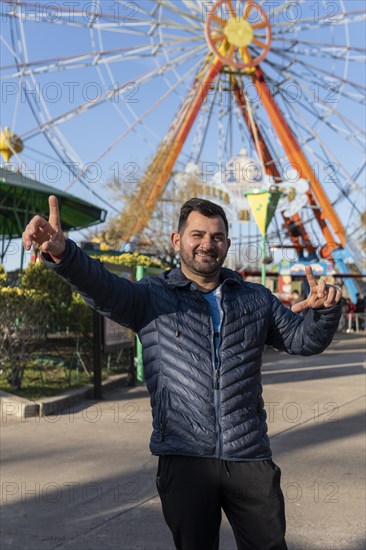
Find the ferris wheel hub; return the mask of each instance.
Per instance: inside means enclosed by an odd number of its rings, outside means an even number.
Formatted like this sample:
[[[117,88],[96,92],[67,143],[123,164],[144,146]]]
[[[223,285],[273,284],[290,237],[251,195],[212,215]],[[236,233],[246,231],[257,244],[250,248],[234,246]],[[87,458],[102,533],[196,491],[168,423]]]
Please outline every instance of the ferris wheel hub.
[[[230,18],[224,28],[224,33],[230,45],[233,45],[239,48],[248,46],[252,42],[253,36],[253,30],[252,26],[248,21],[243,19],[238,21],[234,18]]]
[[[233,0],[218,0],[211,8],[207,15],[205,27],[205,35],[209,48],[224,65],[238,69],[243,69],[249,73],[253,72],[255,68],[267,55],[270,49],[272,36],[270,22],[264,9],[256,2],[244,0],[237,0],[234,4]]]

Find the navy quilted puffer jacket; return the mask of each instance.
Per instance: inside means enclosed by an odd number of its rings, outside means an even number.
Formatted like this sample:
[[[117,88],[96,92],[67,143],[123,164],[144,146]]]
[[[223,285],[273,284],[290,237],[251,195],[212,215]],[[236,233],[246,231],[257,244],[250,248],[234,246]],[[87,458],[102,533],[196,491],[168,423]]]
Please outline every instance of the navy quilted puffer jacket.
[[[319,310],[309,310],[304,317],[293,313],[261,285],[244,282],[236,272],[221,268],[223,317],[220,336],[218,371],[214,367],[213,330],[209,307],[194,283],[186,279],[180,269],[174,269],[156,277],[148,277],[138,282],[131,282],[110,273],[98,262],[91,259],[71,241],[67,240],[66,254],[60,264],[54,264],[45,254],[44,261],[83,295],[87,302],[101,313],[138,333],[143,346],[143,358],[147,388],[150,394],[153,418],[153,430],[150,446],[152,454],[168,454],[210,457],[236,461],[266,459],[271,457],[261,385],[261,361],[265,345],[271,345],[292,354],[309,355],[320,353],[329,345],[336,330],[341,313],[339,305]]]

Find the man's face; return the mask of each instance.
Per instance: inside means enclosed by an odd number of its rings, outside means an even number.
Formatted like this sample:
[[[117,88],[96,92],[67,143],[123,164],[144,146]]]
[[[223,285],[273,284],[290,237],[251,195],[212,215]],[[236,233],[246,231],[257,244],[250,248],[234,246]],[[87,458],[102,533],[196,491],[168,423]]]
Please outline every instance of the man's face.
[[[180,254],[181,264],[182,270],[186,276],[195,275],[207,277],[216,276],[219,272],[222,265],[226,257],[230,244],[230,240],[228,239],[224,222],[221,216],[207,217],[195,211],[189,214],[186,225],[181,233],[173,233],[172,238],[172,243],[175,251]]]

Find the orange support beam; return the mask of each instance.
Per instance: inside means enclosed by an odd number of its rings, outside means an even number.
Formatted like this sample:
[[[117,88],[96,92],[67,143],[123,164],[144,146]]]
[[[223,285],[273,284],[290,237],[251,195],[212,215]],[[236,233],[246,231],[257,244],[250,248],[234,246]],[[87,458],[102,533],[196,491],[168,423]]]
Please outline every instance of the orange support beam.
[[[305,247],[309,253],[314,253],[315,249],[312,244],[309,236],[302,222],[301,218],[298,213],[291,217],[288,217],[282,214],[285,223],[288,228],[290,238],[297,253],[301,253]],[[263,160],[264,166],[267,174],[275,178],[277,181],[281,179],[281,176],[273,159],[263,136],[255,121],[254,121],[260,149],[261,156]],[[237,102],[252,138],[255,143],[255,139],[253,129],[249,121],[248,113],[246,107],[246,100],[242,91],[235,78],[233,76],[234,94]],[[290,227],[294,223],[302,238],[304,245],[301,244],[298,236],[291,235]]]
[[[146,226],[155,208],[157,202],[160,198],[167,184],[173,168],[200,109],[209,92],[211,85],[222,67],[222,62],[215,58],[202,78],[197,78],[195,83],[187,98],[173,122],[165,140],[162,143],[155,157],[146,172],[155,173],[154,184],[147,196],[140,197],[138,191],[134,203],[136,203],[138,210],[134,225],[130,229],[124,237],[128,239],[140,234]],[[143,205],[139,204],[139,199],[143,199]]]
[[[314,212],[322,231],[329,250],[324,254],[331,254],[331,248],[337,248],[340,244],[345,247],[346,241],[346,234],[343,226],[321,185],[310,166],[308,161],[293,133],[277,105],[265,81],[263,72],[258,66],[254,75],[253,73],[253,80],[262,103],[266,110],[273,126],[278,136],[284,150],[293,168],[300,172],[300,176],[309,180],[311,189],[308,194],[309,202],[315,208]],[[339,240],[338,245],[326,222],[328,219],[332,227]]]

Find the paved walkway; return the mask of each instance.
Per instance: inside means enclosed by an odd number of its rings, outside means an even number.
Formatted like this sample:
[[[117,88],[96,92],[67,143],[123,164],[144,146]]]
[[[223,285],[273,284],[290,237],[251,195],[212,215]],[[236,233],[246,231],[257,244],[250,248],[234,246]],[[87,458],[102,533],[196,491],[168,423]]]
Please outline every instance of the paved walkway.
[[[2,469],[1,474],[2,502],[1,535],[1,550],[173,550],[174,546],[169,532],[163,520],[155,486],[156,458],[149,455],[148,444],[151,426],[149,401],[145,388],[111,390],[101,402],[87,401],[56,416],[23,420],[2,413],[1,436]],[[282,483],[286,503],[289,550],[360,550],[365,548],[365,491],[364,398],[365,382],[363,373],[364,336],[338,335],[329,349],[320,356],[301,358],[273,351],[266,352],[263,370],[264,398],[266,402],[274,459],[282,469]],[[226,519],[222,525],[220,550],[236,550],[236,545]]]

